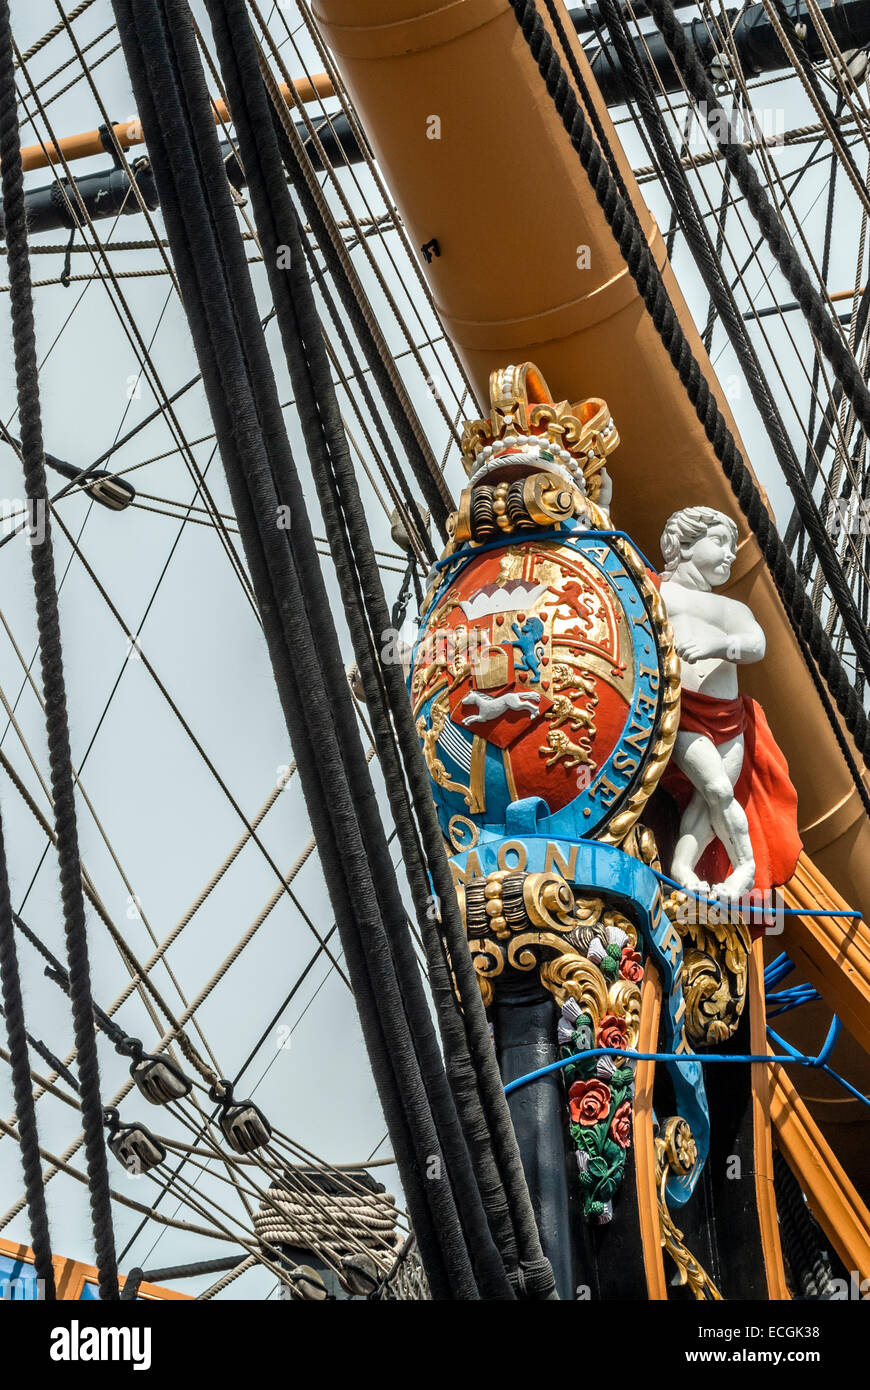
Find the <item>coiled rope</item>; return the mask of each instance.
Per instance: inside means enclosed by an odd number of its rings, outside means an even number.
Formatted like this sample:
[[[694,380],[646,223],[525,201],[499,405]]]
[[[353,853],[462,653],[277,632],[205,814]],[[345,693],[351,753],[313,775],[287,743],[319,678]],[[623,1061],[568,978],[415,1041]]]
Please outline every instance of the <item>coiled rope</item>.
[[[374,1201],[351,1195],[329,1194],[325,1210],[319,1211],[302,1195],[289,1194],[285,1187],[268,1187],[266,1195],[271,1205],[257,1209],[253,1217],[255,1235],[272,1246],[286,1244],[317,1252],[323,1249],[335,1260],[363,1245],[386,1273],[392,1265],[395,1253],[383,1243],[394,1244],[401,1238],[396,1231],[397,1210],[394,1197],[388,1193],[370,1194]]]
[[[773,1157],[775,1194],[784,1254],[794,1281],[803,1298],[828,1301],[834,1294],[832,1270],[821,1245],[822,1234],[808,1207],[798,1181],[781,1152],[774,1149]]]

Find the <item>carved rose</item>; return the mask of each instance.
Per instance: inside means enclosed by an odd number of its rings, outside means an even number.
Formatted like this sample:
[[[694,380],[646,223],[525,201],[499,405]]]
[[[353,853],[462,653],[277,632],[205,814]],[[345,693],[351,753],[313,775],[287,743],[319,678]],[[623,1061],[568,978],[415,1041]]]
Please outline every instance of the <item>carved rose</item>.
[[[619,975],[624,979],[638,984],[643,979],[643,968],[640,953],[627,944],[622,950],[619,968]]]
[[[611,1096],[609,1088],[600,1081],[594,1079],[573,1082],[568,1095],[571,1119],[575,1123],[585,1126],[595,1125],[607,1117],[610,1108]]]
[[[613,1014],[606,1014],[601,1018],[598,1028],[596,1042],[597,1047],[623,1049],[627,1047],[628,1037],[627,1026],[625,1020]]]
[[[612,1120],[609,1131],[610,1138],[623,1149],[629,1149],[631,1142],[632,1134],[630,1102],[626,1100],[617,1107]]]

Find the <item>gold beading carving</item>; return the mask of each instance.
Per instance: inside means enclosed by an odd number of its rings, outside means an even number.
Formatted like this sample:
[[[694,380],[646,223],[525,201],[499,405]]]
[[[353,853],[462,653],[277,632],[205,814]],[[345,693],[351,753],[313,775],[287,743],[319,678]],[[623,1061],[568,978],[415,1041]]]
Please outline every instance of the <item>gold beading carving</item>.
[[[666,1182],[670,1173],[683,1174],[690,1172],[696,1160],[696,1148],[689,1124],[681,1117],[671,1117],[661,1123],[655,1141],[656,1175],[658,1194],[658,1209],[662,1246],[676,1265],[678,1283],[689,1287],[697,1301],[722,1301],[722,1296],[707,1273],[685,1245],[683,1235],[674,1222],[666,1202]]]

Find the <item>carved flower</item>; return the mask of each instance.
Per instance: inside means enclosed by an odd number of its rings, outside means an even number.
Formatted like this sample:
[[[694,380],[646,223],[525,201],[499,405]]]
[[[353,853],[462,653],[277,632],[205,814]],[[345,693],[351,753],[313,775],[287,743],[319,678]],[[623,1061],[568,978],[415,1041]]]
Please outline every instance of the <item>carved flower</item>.
[[[643,968],[640,953],[627,944],[622,950],[619,968],[619,975],[624,979],[638,984],[643,979]]]
[[[596,1042],[597,1047],[623,1049],[627,1048],[628,1038],[627,1024],[625,1020],[613,1014],[606,1014],[601,1018],[598,1028]]]
[[[609,1088],[600,1081],[594,1079],[573,1082],[568,1095],[571,1119],[575,1123],[585,1126],[595,1125],[607,1117],[610,1108],[611,1096]]]
[[[630,1101],[626,1100],[617,1107],[610,1125],[609,1134],[610,1138],[623,1149],[629,1149],[632,1136]]]

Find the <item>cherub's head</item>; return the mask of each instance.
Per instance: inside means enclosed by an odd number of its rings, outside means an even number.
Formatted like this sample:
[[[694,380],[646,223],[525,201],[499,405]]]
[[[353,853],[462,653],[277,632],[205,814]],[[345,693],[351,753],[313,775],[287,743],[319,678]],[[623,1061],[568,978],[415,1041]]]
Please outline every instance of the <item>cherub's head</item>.
[[[715,509],[703,506],[694,506],[677,511],[669,518],[661,536],[660,545],[664,561],[663,580],[674,578],[687,581],[690,587],[698,587],[698,577],[711,589],[728,581],[736,555],[737,543],[737,527],[731,518]]]

